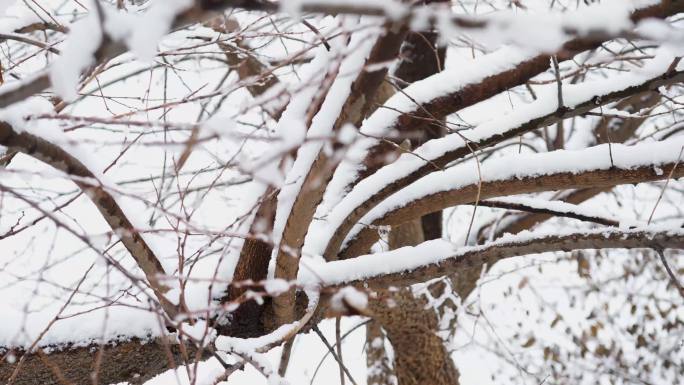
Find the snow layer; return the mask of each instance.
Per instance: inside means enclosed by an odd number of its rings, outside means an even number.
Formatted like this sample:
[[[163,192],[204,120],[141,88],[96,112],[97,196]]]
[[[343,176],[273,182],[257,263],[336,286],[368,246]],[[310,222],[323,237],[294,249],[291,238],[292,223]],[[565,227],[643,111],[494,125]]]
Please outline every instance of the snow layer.
[[[517,108],[508,114],[500,115],[470,130],[448,135],[442,138],[429,141],[411,153],[402,154],[395,162],[382,168],[372,175],[361,181],[335,207],[327,216],[324,222],[317,224],[308,235],[304,251],[313,255],[320,255],[335,231],[353,210],[365,202],[377,192],[394,181],[407,176],[430,161],[439,157],[450,151],[467,147],[464,137],[473,142],[477,142],[503,134],[527,122],[552,113],[558,109],[558,100],[555,96],[556,89],[548,87],[540,92],[536,101]],[[597,97],[643,83],[660,75],[667,71],[674,57],[668,50],[662,50],[659,55],[640,71],[634,71],[615,76],[608,79],[563,86],[563,94],[565,106],[570,107],[593,100]],[[396,117],[390,117],[395,111],[388,111],[385,119],[375,118],[377,113],[370,117],[364,124],[362,131],[367,127],[378,135],[386,135],[381,124],[390,125]],[[430,92],[431,88],[423,90],[422,86],[418,88],[422,93]],[[374,140],[368,139],[366,146],[371,145]],[[341,175],[340,178],[350,178],[349,175]],[[410,86],[405,92],[410,95]],[[421,85],[422,81],[413,85]],[[450,83],[445,78],[443,82]]]
[[[96,13],[90,13],[84,18],[72,26],[63,49],[59,58],[55,60],[50,69],[50,79],[54,92],[63,99],[68,102],[73,101],[78,97],[77,88],[81,74],[85,70],[94,63],[95,59],[94,54],[100,46],[102,39],[102,30],[100,25],[100,21]]]
[[[365,255],[351,259],[322,263],[312,267],[311,271],[300,271],[298,281],[303,285],[318,285],[322,287],[342,285],[356,281],[361,281],[389,274],[393,274],[411,271],[421,267],[439,263],[474,251],[486,249],[491,246],[527,242],[536,238],[547,236],[564,236],[577,233],[572,231],[535,232],[525,231],[515,235],[508,235],[485,245],[459,247],[451,242],[441,239],[427,241],[416,246],[409,246],[385,252]],[[607,236],[617,233],[622,234],[638,233],[646,231],[659,232],[666,231],[671,234],[681,236],[684,232],[681,228],[671,229],[652,226],[627,230],[603,229],[585,231],[581,234],[603,234]]]
[[[605,144],[577,151],[562,150],[537,154],[521,154],[495,159],[484,163],[478,172],[477,167],[471,164],[467,164],[431,173],[389,197],[370,211],[359,223],[371,223],[391,211],[430,195],[443,191],[454,190],[468,185],[477,184],[479,180],[488,182],[564,173],[578,174],[583,172],[595,170],[607,170],[613,168],[627,170],[645,166],[659,166],[678,162],[684,143],[684,136],[662,142],[644,143],[632,146],[617,144]],[[366,226],[356,225],[347,239],[351,239]]]
[[[363,68],[366,59],[370,53],[375,41],[373,37],[376,31],[367,31],[353,35],[347,47],[343,37],[334,40],[336,44],[330,53],[321,49],[324,60],[320,70],[336,66],[336,61],[343,59],[337,70],[337,75],[319,111],[313,119],[310,127],[306,133],[306,141],[299,148],[295,162],[287,175],[278,195],[278,201],[273,233],[275,246],[269,267],[269,277],[273,277],[275,266],[275,258],[278,253],[282,234],[296,198],[315,160],[324,148],[326,142],[320,138],[332,137],[334,125],[351,90],[351,85]],[[292,116],[300,126],[306,121],[305,113],[310,107],[310,102],[302,105],[301,116]],[[356,20],[347,20],[348,26],[357,25]],[[289,114],[288,121],[284,122],[286,128],[289,122]],[[316,74],[327,73],[319,70]],[[298,101],[307,99],[296,97]]]

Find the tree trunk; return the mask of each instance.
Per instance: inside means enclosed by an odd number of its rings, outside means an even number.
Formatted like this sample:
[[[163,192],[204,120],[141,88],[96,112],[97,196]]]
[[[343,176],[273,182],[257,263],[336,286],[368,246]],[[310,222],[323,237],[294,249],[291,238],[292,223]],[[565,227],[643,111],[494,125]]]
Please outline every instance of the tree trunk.
[[[439,320],[435,309],[429,306],[427,297],[422,294],[416,296],[410,288],[402,288],[397,292],[390,290],[379,292],[377,300],[371,301],[370,308],[373,317],[385,331],[394,351],[394,372],[399,385],[451,385],[458,384],[458,372],[444,345],[444,341],[437,334],[439,327]],[[423,240],[423,233],[420,220],[415,220],[392,229],[389,236],[389,244],[392,249],[420,244]],[[369,381],[378,376],[375,372],[369,371]],[[370,337],[366,336],[372,346],[375,336]],[[386,379],[390,374],[386,373],[381,376]]]

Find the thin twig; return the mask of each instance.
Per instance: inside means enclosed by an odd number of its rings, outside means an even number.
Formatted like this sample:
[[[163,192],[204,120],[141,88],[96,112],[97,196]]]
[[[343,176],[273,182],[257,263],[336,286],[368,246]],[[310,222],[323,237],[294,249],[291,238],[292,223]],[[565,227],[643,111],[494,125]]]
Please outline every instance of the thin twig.
[[[560,74],[559,66],[557,58],[554,54],[551,58],[554,69],[554,71],[556,79],[558,91],[558,110],[562,110],[564,107],[563,95],[562,90],[562,82]]]
[[[335,322],[335,331],[337,354],[340,359],[340,381],[341,385],[345,385],[344,373],[344,369],[341,363],[343,360],[342,352],[341,335],[341,316],[337,316]]]
[[[661,191],[652,211],[648,219],[647,224],[651,225],[650,224],[651,222],[657,207],[660,202],[669,183],[680,161],[682,154],[684,150],[684,145],[680,150],[680,152],[677,159],[666,180],[665,184],[661,190]]]
[[[349,379],[353,385],[358,385],[349,372],[348,368],[346,367],[338,356],[334,349],[327,340],[323,334],[318,327],[319,326],[314,326],[313,329],[328,349],[331,354],[342,368]]]
[[[673,284],[678,290],[681,296],[684,297],[684,287],[680,283],[673,271],[669,265],[662,249],[663,248],[654,248],[660,259],[670,279]]]

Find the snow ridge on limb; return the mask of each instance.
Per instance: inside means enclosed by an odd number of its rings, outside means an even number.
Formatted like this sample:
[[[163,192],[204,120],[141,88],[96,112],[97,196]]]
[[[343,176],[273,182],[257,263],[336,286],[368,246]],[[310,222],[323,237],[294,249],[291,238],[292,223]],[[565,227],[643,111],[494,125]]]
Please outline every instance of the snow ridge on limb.
[[[590,39],[579,39],[565,40],[561,48],[551,55],[529,47],[525,49],[505,47],[478,58],[463,73],[463,68],[452,70],[448,69],[412,84],[401,93],[397,94],[365,122],[361,129],[362,133],[371,136],[356,144],[352,161],[356,176],[343,175],[338,176],[350,179],[346,184],[351,186],[387,163],[387,156],[395,148],[377,139],[397,133],[405,134],[409,131],[417,131],[426,125],[433,124],[446,116],[494,96],[511,88],[521,85],[550,68],[550,58],[555,55],[558,60],[567,60],[581,52],[599,47],[603,43],[621,35],[618,33],[595,36]],[[633,23],[650,18],[665,18],[684,11],[684,4],[668,2],[646,1],[634,3],[634,10],[629,17]]]
[[[465,165],[430,174],[388,198],[368,213],[354,229],[341,253],[342,258],[348,258],[363,252],[378,239],[377,226],[395,225],[431,212],[462,204],[469,204],[479,199],[488,199],[503,196],[573,188],[602,187],[667,179],[670,171],[674,168],[673,178],[684,177],[684,170],[679,165],[679,153],[684,144],[684,137],[666,141],[630,146],[606,144],[575,151],[560,150],[541,154],[527,154],[493,160],[482,164],[481,177],[472,165]]]
[[[386,252],[364,255],[352,259],[322,263],[311,267],[311,272],[302,271],[298,279],[303,286],[315,284],[328,288],[335,288],[347,286],[371,289],[410,285],[442,276],[456,274],[455,280],[469,268],[481,269],[482,264],[490,265],[505,258],[546,252],[609,248],[647,248],[680,249],[684,248],[684,230],[663,228],[651,226],[626,230],[618,229],[603,229],[580,232],[541,234],[527,231],[514,236],[506,236],[499,240],[478,246],[458,247],[452,243],[441,239],[428,241],[413,247],[406,247]]]
[[[574,116],[579,116],[603,105],[639,93],[684,80],[684,71],[671,71],[672,55],[666,52],[652,62],[643,72],[620,75],[608,81],[599,81],[574,85],[564,85],[565,106],[558,108],[557,98],[552,96],[539,98],[539,100],[517,108],[512,113],[491,120],[472,129],[429,141],[411,153],[403,154],[397,160],[357,183],[354,188],[327,217],[325,222],[316,229],[316,233],[307,244],[307,252],[315,255],[322,254],[328,259],[334,259],[349,231],[370,210],[389,196],[424,176],[441,168],[454,161],[471,155],[473,151],[494,145],[506,140]]]
[[[373,65],[386,62],[393,59],[397,55],[407,30],[391,23],[385,25],[387,31],[376,39],[371,37],[377,32],[355,34],[351,39],[347,48],[356,51],[345,59],[338,71],[341,75],[332,85],[320,110],[314,119],[307,135],[313,138],[328,135],[331,139],[344,135],[341,131],[346,123],[359,124],[371,106],[387,72],[387,66],[382,66],[378,69],[372,69]],[[271,276],[288,280],[295,280],[299,267],[300,251],[318,205],[322,198],[334,170],[339,162],[339,154],[332,152],[338,147],[337,143],[327,146],[322,142],[314,140],[303,145],[298,153],[297,159],[279,198],[279,214],[274,222],[276,245],[272,259]],[[291,289],[272,300],[277,325],[291,322],[294,313],[295,291]]]
[[[594,138],[589,145],[609,142],[616,143],[623,143],[634,135],[646,120],[646,117],[627,118],[613,117],[609,119],[601,119],[592,129]],[[506,233],[517,233],[523,230],[528,230],[552,217],[552,213],[534,212],[529,212],[510,215],[492,227],[493,223],[486,225],[478,230],[480,242],[487,238],[495,239]],[[649,92],[628,97],[615,104],[613,108],[620,111],[650,111],[661,101],[661,95],[657,92]],[[562,202],[573,205],[578,205],[611,188],[590,188],[564,192],[559,198]]]
[[[323,90],[319,90],[315,98],[323,98],[319,108],[306,132],[306,138],[297,151],[296,160],[286,176],[278,197],[276,214],[273,228],[274,246],[269,267],[269,277],[290,280],[295,278],[299,267],[299,249],[318,202],[321,197],[329,171],[328,158],[323,152],[326,143],[319,138],[333,138],[337,119],[350,95],[352,83],[362,70],[373,45],[373,40],[364,33],[353,34],[347,42],[344,35],[333,41],[333,52],[327,54],[329,63],[323,83]],[[273,304],[276,326],[291,322],[294,315],[295,290],[289,290],[274,298]],[[308,116],[300,116],[300,122],[309,120]],[[306,114],[313,114],[308,108]]]
[[[126,214],[125,210],[112,194],[107,191],[107,186],[102,183],[102,176],[99,172],[93,171],[88,166],[74,156],[72,151],[68,152],[55,143],[44,139],[24,129],[16,128],[4,121],[0,121],[0,144],[14,151],[18,151],[35,158],[74,178],[74,182],[92,201],[105,220],[119,237],[124,245],[145,275],[146,279],[167,316],[172,320],[179,312],[178,306],[164,295],[171,289],[159,280],[166,275],[164,268],[154,251],[139,232],[140,227],[135,225],[131,216]],[[10,113],[9,119],[16,120]],[[30,105],[31,100],[25,102]]]

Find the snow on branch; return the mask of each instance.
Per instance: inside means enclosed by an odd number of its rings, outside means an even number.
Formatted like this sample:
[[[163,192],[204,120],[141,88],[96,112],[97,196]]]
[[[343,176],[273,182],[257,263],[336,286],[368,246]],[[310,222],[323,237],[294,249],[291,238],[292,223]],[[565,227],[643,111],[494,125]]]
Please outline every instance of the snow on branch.
[[[325,188],[320,180],[327,180],[326,174],[331,172],[323,141],[309,140],[298,148],[296,160],[288,173],[278,196],[276,214],[274,224],[274,246],[269,269],[269,276],[289,280],[296,278],[299,264],[299,255],[292,251],[299,249],[303,241],[306,229],[311,221],[317,204]],[[353,35],[348,44],[335,40],[338,44],[328,59],[330,63],[325,82],[328,88],[316,97],[323,99],[317,114],[310,120],[311,124],[306,133],[306,138],[331,137],[335,134],[336,124],[345,105],[349,100],[352,85],[363,68],[375,40],[373,35],[359,33]],[[273,304],[278,325],[290,321],[294,313],[295,291],[291,290],[274,298]],[[307,116],[298,116],[300,122],[308,121]]]
[[[322,224],[316,227],[308,238],[305,247],[308,253],[315,255],[323,254],[329,258],[333,257],[347,233],[356,222],[371,209],[391,194],[452,162],[470,155],[475,151],[574,116],[579,116],[605,104],[649,90],[654,90],[663,85],[673,84],[684,80],[684,72],[670,70],[673,56],[666,52],[642,71],[628,73],[603,80],[564,86],[565,107],[559,109],[557,99],[551,94],[553,90],[549,89],[534,102],[518,107],[511,113],[498,116],[472,129],[429,141],[412,152],[401,155],[397,160],[357,183],[353,188],[330,213]]]
[[[679,154],[684,144],[684,137],[666,141],[628,146],[616,144],[606,144],[575,151],[562,150],[538,154],[522,154],[495,159],[484,163],[479,172],[474,165],[466,164],[430,174],[389,197],[369,212],[351,232],[342,253],[347,256],[366,249],[377,239],[377,226],[396,225],[432,212],[457,205],[471,203],[477,200],[527,193],[589,187],[601,187],[666,179],[670,177],[669,172],[674,168],[672,178],[684,177],[684,169],[675,166],[680,162]]]
[[[165,294],[171,289],[161,282],[160,278],[166,275],[164,268],[154,251],[139,232],[142,227],[134,225],[135,213],[127,213],[121,204],[107,189],[112,185],[102,182],[107,180],[99,171],[94,171],[85,163],[73,155],[80,153],[87,157],[84,153],[71,144],[66,151],[58,143],[70,143],[57,126],[42,130],[36,127],[36,121],[24,121],[24,117],[29,111],[50,110],[52,106],[48,102],[35,99],[30,99],[25,102],[6,109],[0,114],[0,145],[7,147],[11,150],[20,152],[39,160],[70,176],[74,182],[91,200],[105,220],[119,237],[126,248],[144,273],[150,286],[165,312],[172,320],[178,313],[178,308]],[[46,136],[48,140],[41,137]]]
[[[365,255],[351,259],[317,264],[300,273],[299,280],[302,285],[318,285],[322,287],[333,288],[352,286],[362,289],[385,289],[389,287],[410,285],[447,275],[455,275],[455,280],[470,269],[480,269],[483,264],[491,265],[505,258],[548,252],[609,248],[645,248],[680,249],[684,248],[684,230],[648,227],[627,230],[617,229],[608,229],[580,232],[541,234],[526,232],[513,236],[506,236],[501,239],[484,245],[460,248],[450,242],[439,239],[425,242],[417,246],[411,246],[380,253]]]
[[[170,1],[155,1],[148,14],[131,16],[118,14],[108,6],[96,2],[90,14],[73,26],[66,44],[66,49],[55,63],[49,69],[17,82],[0,87],[0,108],[6,107],[52,87],[59,95],[67,100],[75,99],[76,91],[76,84],[81,73],[96,64],[101,63],[127,52],[129,46],[144,58],[152,58],[158,42],[170,29],[201,21],[215,15],[213,11],[237,5],[242,1],[227,1],[216,4],[191,0],[174,0]]]
[[[480,15],[475,16],[455,14],[450,4],[422,4],[413,7],[401,1],[389,0],[285,0],[277,2],[246,2],[236,5],[244,9],[271,12],[280,11],[297,17],[305,13],[318,13],[330,15],[349,14],[376,16],[385,16],[390,20],[408,25],[414,30],[438,30],[444,41],[466,33],[484,43],[495,44],[511,43],[521,47],[528,47],[550,52],[557,50],[568,40],[576,37],[597,40],[604,40],[621,36],[634,36],[634,23],[641,19],[664,11],[672,13],[681,10],[678,4],[672,5],[653,0],[618,0],[592,4],[577,10],[562,12],[517,9],[496,11],[484,16]]]
[[[479,205],[488,207],[522,211],[531,213],[546,214],[554,216],[559,216],[576,219],[608,226],[617,226],[621,223],[618,218],[599,216],[592,210],[573,204],[557,200],[553,201],[546,201],[541,199],[518,197],[507,197],[505,198],[498,198],[494,200],[487,200],[476,203]]]

